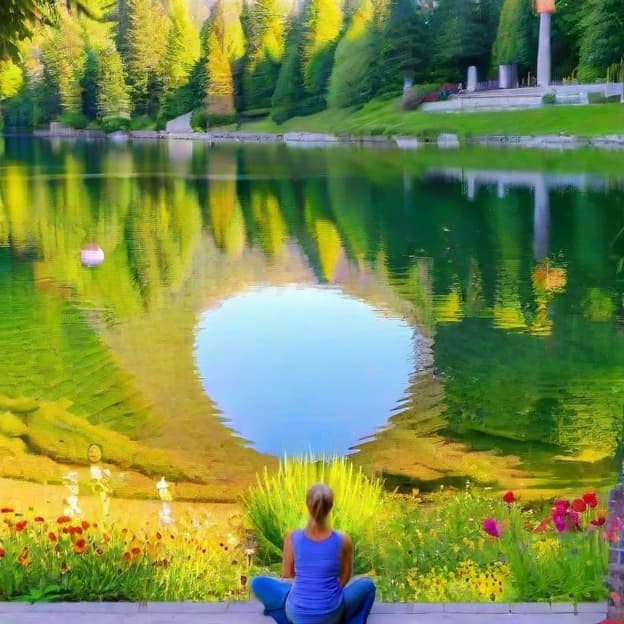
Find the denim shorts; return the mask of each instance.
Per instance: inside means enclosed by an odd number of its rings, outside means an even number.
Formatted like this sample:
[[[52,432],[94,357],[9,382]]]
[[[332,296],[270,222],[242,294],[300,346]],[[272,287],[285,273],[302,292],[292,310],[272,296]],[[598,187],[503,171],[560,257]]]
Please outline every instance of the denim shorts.
[[[330,613],[323,615],[319,615],[319,619],[315,621],[315,624],[342,624],[344,617],[344,603],[341,602],[340,606]],[[299,624],[297,619],[289,610],[288,602],[286,602],[285,609],[287,618],[291,624]]]

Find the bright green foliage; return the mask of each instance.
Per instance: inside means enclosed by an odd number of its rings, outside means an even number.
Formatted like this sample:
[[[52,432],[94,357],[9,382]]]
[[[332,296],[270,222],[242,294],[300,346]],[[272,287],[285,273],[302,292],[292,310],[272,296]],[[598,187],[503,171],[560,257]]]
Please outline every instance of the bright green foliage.
[[[391,0],[387,8],[387,14],[381,34],[378,55],[378,92],[399,94],[405,82],[423,82],[431,65],[431,30],[426,20],[427,15],[421,8],[417,8],[412,0]]]
[[[125,81],[122,61],[118,51],[111,47],[100,54],[99,72],[97,102],[97,114],[99,119],[113,116],[120,117],[129,115],[131,108],[129,95]]]
[[[17,59],[19,55],[19,41],[29,36],[32,32],[31,28],[33,23],[39,21],[40,16],[48,20],[52,19],[54,11],[54,0],[4,0],[0,4],[0,58],[10,57]]]
[[[184,0],[172,0],[170,6],[171,26],[169,30],[165,57],[164,84],[166,90],[176,89],[185,84],[192,68],[200,56],[200,45],[198,32],[191,20],[187,6]]]
[[[232,113],[235,109],[235,74],[240,68],[240,64],[244,56],[245,48],[244,35],[240,18],[242,7],[239,0],[217,0],[212,9],[207,36],[206,64],[207,70],[206,103],[209,113],[222,114]]]
[[[127,4],[128,18],[128,23],[125,64],[135,110],[140,113],[154,113],[157,108],[159,99],[163,86],[165,59],[169,26],[169,20],[159,0],[128,0]]]
[[[62,111],[66,113],[82,113],[82,87],[81,82],[83,77],[86,58],[86,52],[80,26],[67,12],[61,14],[59,28],[53,31],[51,37],[44,45],[42,51],[42,57],[45,69],[58,93]]]
[[[265,470],[256,487],[250,490],[244,497],[244,505],[251,521],[256,528],[265,554],[270,559],[276,559],[281,555],[284,538],[288,531],[305,525],[307,514],[305,503],[307,489],[315,483],[323,482],[333,489],[336,503],[332,513],[332,524],[338,529],[350,533],[358,543],[371,528],[383,505],[383,489],[381,481],[367,477],[345,458],[285,458],[281,462],[277,474],[270,474]]]
[[[56,0],[1,0],[0,5],[0,59],[10,57],[17,59],[20,55],[19,41],[32,35],[33,26],[38,23],[55,23],[58,17],[57,8],[66,7],[95,18],[100,18],[108,7],[112,4],[112,0],[73,0],[69,2],[60,2]]]
[[[286,8],[283,0],[257,0],[248,10],[246,19],[247,29],[247,50],[243,78],[243,88],[245,108],[250,109],[270,108],[272,96],[277,82],[279,70],[284,55],[286,31]]]
[[[624,38],[622,34],[624,27],[624,6],[620,0],[590,0],[587,5],[580,50],[579,78],[590,81],[605,78],[608,66],[620,62],[624,57]]]
[[[373,88],[371,66],[375,59],[375,39],[373,27],[374,9],[373,0],[362,0],[350,20],[348,28],[339,43],[336,50],[334,64],[329,83],[327,100],[330,107],[347,107],[363,103],[369,99]]]
[[[16,96],[23,85],[24,80],[23,73],[19,66],[9,60],[4,61],[0,61],[0,101]]]
[[[334,58],[334,54],[342,28],[343,18],[340,4],[334,0],[308,0],[304,8],[301,44],[301,57],[303,78],[306,95],[312,98],[324,98]]]
[[[531,36],[536,19],[533,14],[531,0],[504,0],[493,50],[493,64],[500,64],[517,63],[523,66],[531,65],[534,61],[536,54],[535,40]]]

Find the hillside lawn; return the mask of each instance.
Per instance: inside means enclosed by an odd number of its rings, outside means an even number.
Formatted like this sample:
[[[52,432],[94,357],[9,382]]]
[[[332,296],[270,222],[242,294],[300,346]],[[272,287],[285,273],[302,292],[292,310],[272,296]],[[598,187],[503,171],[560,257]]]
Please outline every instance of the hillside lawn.
[[[242,124],[243,131],[274,133],[299,132],[315,132],[356,135],[392,135],[415,136],[423,138],[434,138],[441,133],[455,133],[461,138],[491,135],[538,135],[563,134],[587,137],[615,134],[624,134],[624,104],[602,104],[582,106],[544,106],[540,108],[514,111],[496,111],[465,113],[435,113],[418,111],[398,111],[398,99],[384,100],[376,99],[358,109],[329,109],[313,115],[292,118],[279,126],[269,119]]]

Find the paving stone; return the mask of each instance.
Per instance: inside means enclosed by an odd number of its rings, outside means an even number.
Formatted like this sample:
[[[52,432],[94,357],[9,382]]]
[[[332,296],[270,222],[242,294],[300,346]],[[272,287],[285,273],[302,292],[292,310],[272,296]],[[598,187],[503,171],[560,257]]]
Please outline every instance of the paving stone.
[[[607,606],[606,602],[602,603],[578,603],[576,606],[576,612],[580,614],[585,613],[595,613],[601,615],[606,618]]]
[[[511,603],[510,608],[510,613],[519,613],[532,614],[543,613],[547,614],[554,613],[575,613],[575,606],[571,603]]]
[[[444,605],[441,603],[411,603],[411,613],[416,614],[438,613],[442,613],[444,610]]]
[[[485,614],[492,613],[499,614],[510,613],[510,605],[507,603],[444,603],[443,607],[444,613],[458,613],[456,614],[466,613]]]

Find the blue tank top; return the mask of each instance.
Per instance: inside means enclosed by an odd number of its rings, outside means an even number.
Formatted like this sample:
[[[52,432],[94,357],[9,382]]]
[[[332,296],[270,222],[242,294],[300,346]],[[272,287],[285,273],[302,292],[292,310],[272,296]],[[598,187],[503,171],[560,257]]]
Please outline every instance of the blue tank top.
[[[296,617],[297,624],[316,624],[322,617],[331,613],[341,606],[343,595],[343,590],[339,583],[341,567],[342,534],[333,531],[329,537],[321,541],[315,541],[308,538],[302,529],[291,533],[291,539],[294,555],[295,578],[287,599],[286,607],[288,612]]]

